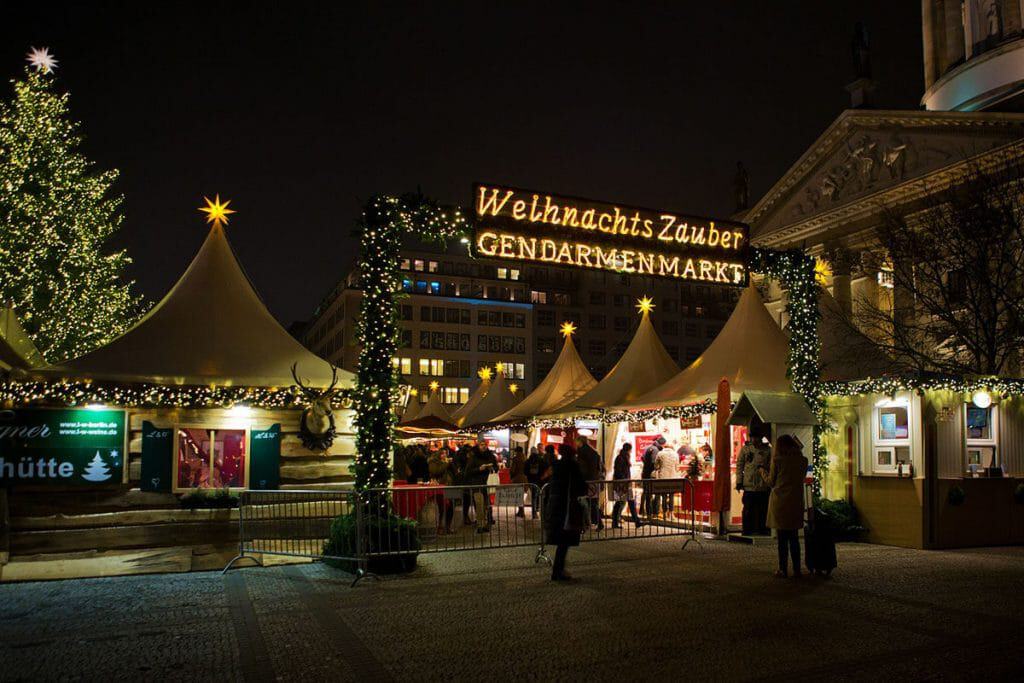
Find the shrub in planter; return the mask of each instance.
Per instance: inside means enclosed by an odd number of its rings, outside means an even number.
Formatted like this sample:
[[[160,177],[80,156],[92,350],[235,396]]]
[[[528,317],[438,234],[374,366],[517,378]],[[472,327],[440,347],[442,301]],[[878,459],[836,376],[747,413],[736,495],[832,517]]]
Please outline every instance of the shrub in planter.
[[[836,541],[857,541],[866,530],[860,523],[858,512],[852,503],[844,500],[834,500],[819,498],[815,506],[815,518],[818,525],[831,533]]]
[[[368,570],[378,574],[404,573],[415,569],[420,545],[416,522],[391,514],[377,514],[367,513],[364,517],[365,528],[363,532],[365,548],[371,555],[368,564]],[[331,522],[330,535],[324,546],[323,554],[341,557],[355,557],[357,549],[356,514],[350,513],[336,518]],[[359,567],[354,560],[341,560],[325,559],[325,563],[352,573]],[[373,556],[377,552],[386,552],[390,554]]]
[[[181,506],[187,509],[233,508],[238,507],[239,501],[239,496],[231,492],[228,488],[218,489],[211,494],[209,490],[197,488],[182,496],[179,502]]]
[[[958,506],[964,503],[966,497],[966,493],[963,488],[958,485],[954,485],[949,490],[947,497],[948,503],[952,506]]]

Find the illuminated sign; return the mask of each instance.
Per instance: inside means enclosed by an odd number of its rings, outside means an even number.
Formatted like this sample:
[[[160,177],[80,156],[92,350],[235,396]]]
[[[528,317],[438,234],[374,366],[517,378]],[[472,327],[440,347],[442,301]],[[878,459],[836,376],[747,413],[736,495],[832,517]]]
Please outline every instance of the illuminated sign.
[[[748,281],[746,258],[749,228],[741,223],[682,215],[670,212],[630,207],[487,184],[476,184],[474,188],[474,253],[484,257],[614,271],[620,273],[664,277],[714,284],[745,286]]]

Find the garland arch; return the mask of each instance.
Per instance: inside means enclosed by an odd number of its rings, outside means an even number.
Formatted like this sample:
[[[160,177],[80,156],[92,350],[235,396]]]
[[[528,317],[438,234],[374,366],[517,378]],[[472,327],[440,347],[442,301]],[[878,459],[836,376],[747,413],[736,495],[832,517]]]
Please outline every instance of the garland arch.
[[[417,193],[399,196],[374,196],[365,206],[357,228],[360,238],[359,271],[363,296],[357,333],[361,349],[353,398],[357,416],[357,454],[354,469],[357,490],[390,486],[390,464],[396,418],[391,402],[397,396],[398,380],[391,361],[397,351],[399,330],[396,300],[401,290],[398,272],[399,254],[404,237],[411,236],[437,243],[469,238],[470,223],[459,207],[447,208]],[[780,251],[752,247],[749,253],[750,271],[778,280],[788,294],[786,308],[789,319],[790,343],[788,371],[795,392],[803,396],[824,425],[825,403],[820,383],[818,325],[820,317],[814,259],[798,249]],[[816,496],[820,491],[820,480],[825,471],[818,426],[814,432],[813,458]]]

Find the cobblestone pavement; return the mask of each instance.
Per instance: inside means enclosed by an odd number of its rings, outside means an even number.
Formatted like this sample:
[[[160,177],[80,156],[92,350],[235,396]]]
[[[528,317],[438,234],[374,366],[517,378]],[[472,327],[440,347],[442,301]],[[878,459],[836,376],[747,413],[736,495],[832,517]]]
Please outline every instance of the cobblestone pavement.
[[[0,585],[0,680],[361,680],[642,680],[651,678],[847,680],[992,679],[1018,677],[1024,668],[1020,638],[1024,625],[1024,548],[927,552],[854,544],[840,545],[840,567],[832,579],[777,580],[771,576],[775,549],[714,542],[680,551],[677,538],[587,544],[569,553],[576,582],[552,585],[545,566],[533,564],[533,551],[527,548],[424,556],[415,574],[349,586],[349,576],[319,564],[233,570],[226,578],[214,572]]]

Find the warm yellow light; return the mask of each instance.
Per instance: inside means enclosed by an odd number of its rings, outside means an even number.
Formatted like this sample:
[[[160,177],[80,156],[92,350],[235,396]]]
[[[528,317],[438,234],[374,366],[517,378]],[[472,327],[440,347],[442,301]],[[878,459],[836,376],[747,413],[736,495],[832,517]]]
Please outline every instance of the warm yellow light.
[[[514,395],[518,390],[519,388],[517,384],[513,383],[509,385],[509,389]]]
[[[228,200],[222,203],[218,194],[213,201],[204,196],[207,205],[198,209],[200,211],[207,214],[207,222],[211,223],[224,225],[228,223],[228,215],[235,213],[235,211],[228,208],[231,200]]]
[[[410,396],[417,396],[419,391],[415,388],[410,388],[409,393]]]
[[[505,369],[505,364],[501,362],[499,362],[495,364],[495,372],[500,374],[504,373]]]
[[[652,299],[645,295],[643,298],[639,299],[636,306],[641,313],[644,314],[649,313],[655,306]]]
[[[831,277],[832,273],[831,267],[829,263],[817,256],[815,263],[815,278],[819,285],[825,286],[829,277]]]
[[[576,331],[576,327],[574,323],[570,321],[567,321],[562,324],[561,329],[561,333],[567,338],[572,335]]]
[[[439,383],[435,380],[430,383],[429,386],[432,392],[436,392],[439,388]]]
[[[478,376],[483,380],[487,380],[491,379],[492,373],[491,369],[485,366],[478,371]]]

